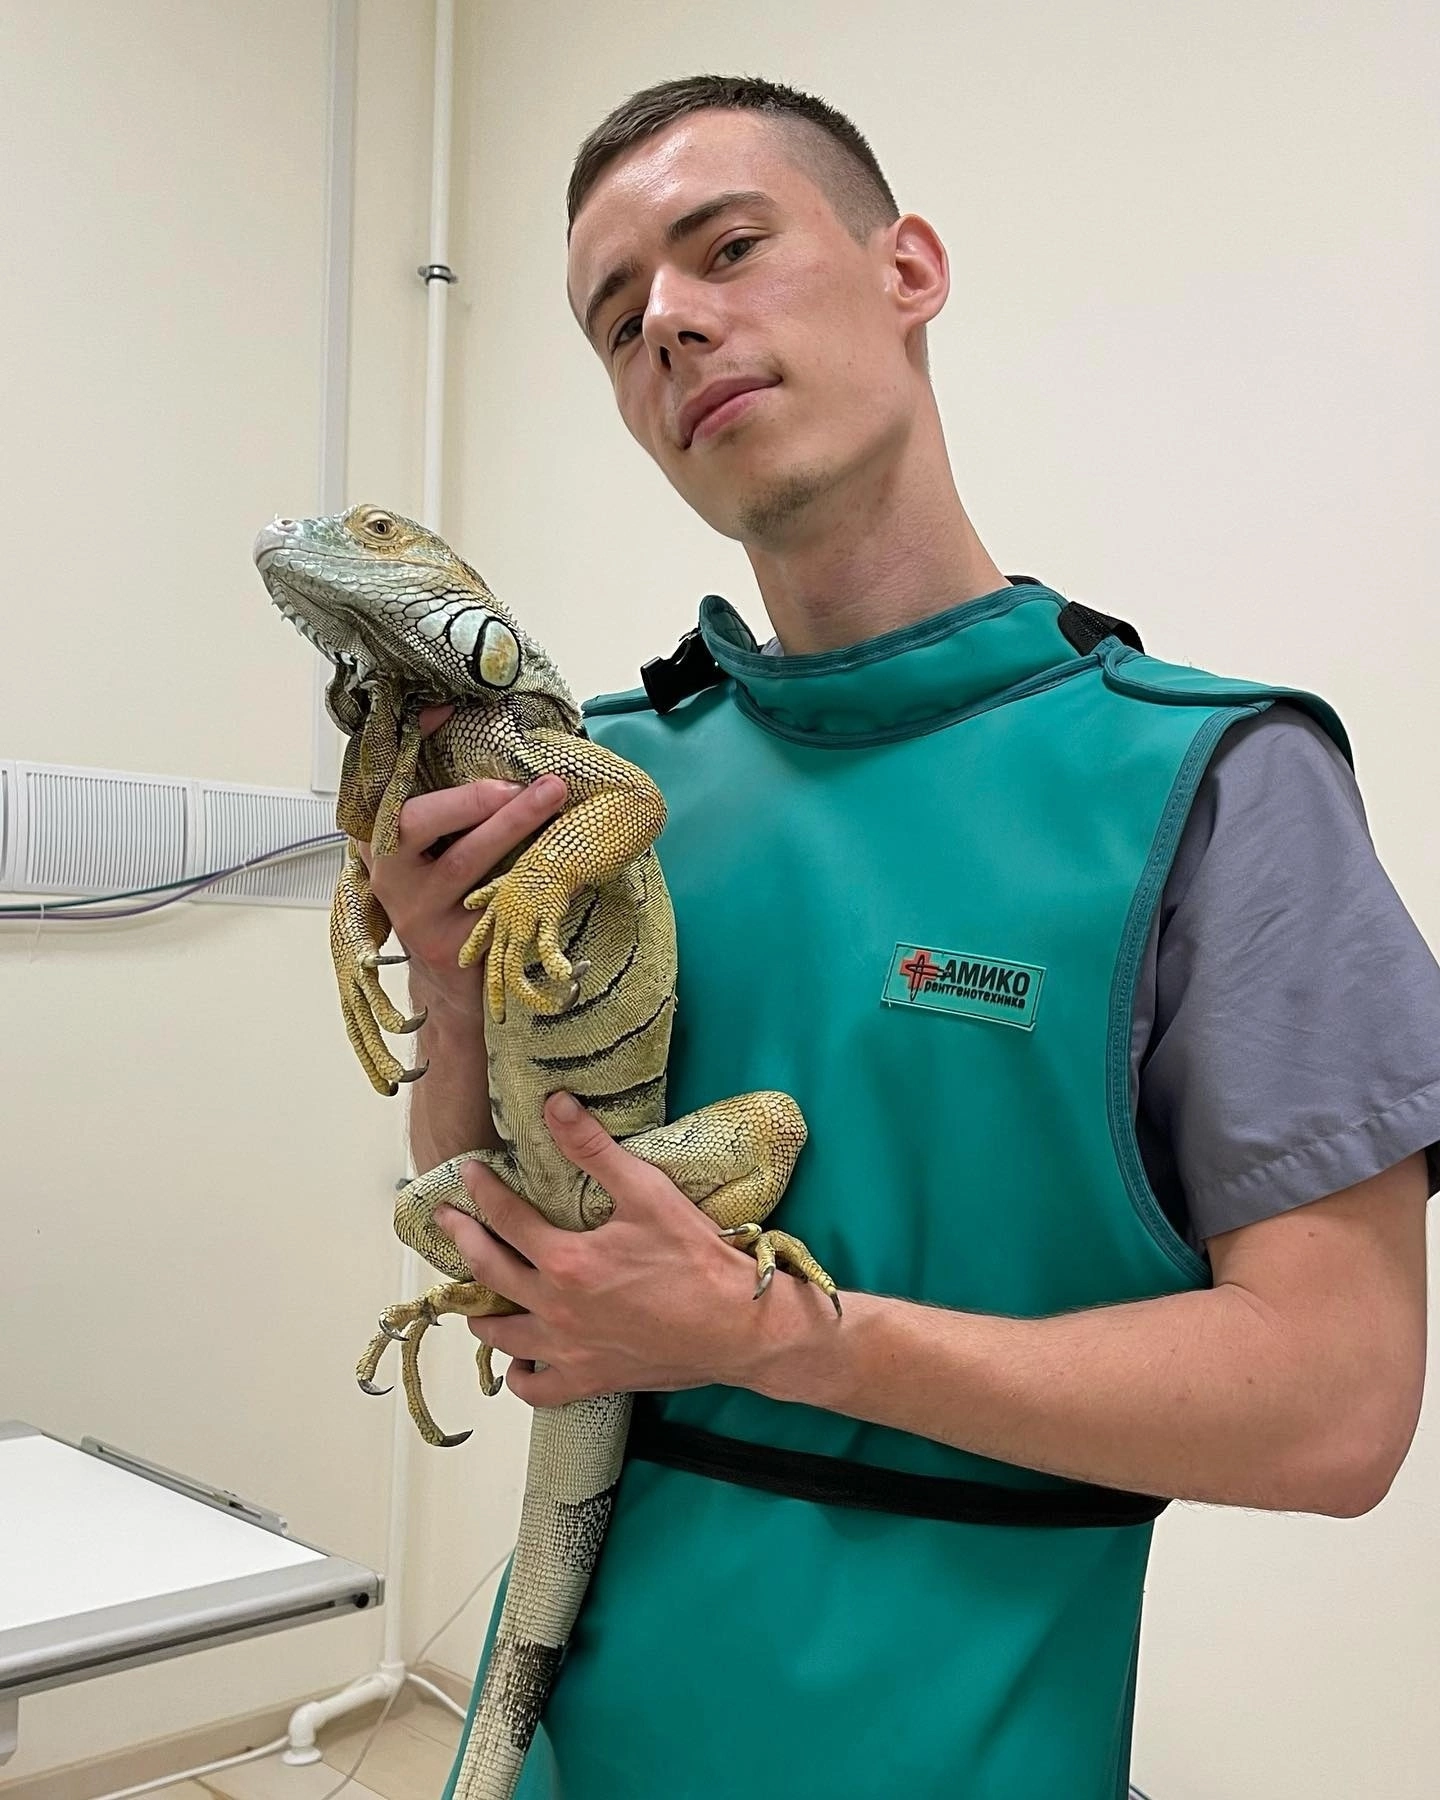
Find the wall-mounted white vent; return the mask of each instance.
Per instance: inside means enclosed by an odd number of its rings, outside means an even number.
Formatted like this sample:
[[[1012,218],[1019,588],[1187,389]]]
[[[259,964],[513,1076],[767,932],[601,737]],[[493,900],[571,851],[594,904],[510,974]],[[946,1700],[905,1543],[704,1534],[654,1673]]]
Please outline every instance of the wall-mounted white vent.
[[[200,877],[264,852],[335,831],[333,800],[304,791],[251,787],[153,775],[12,761],[0,763],[0,891],[13,894],[96,895],[137,890]],[[322,845],[196,891],[195,900],[327,907],[340,869],[339,843]]]
[[[199,783],[205,866],[211,870],[230,866],[277,846],[335,831],[334,800],[299,791],[263,789],[216,783]],[[340,848],[331,846],[252,869],[200,891],[195,898],[329,906],[340,868]]]

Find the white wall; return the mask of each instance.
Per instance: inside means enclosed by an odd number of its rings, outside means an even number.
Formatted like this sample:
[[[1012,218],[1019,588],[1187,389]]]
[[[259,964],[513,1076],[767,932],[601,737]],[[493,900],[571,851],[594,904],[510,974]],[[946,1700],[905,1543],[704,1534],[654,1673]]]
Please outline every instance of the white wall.
[[[901,203],[934,222],[950,251],[954,291],[928,335],[960,493],[997,561],[1138,622],[1158,655],[1319,689],[1348,720],[1381,856],[1431,941],[1440,944],[1440,860],[1424,746],[1440,633],[1425,574],[1436,565],[1434,33],[1418,3],[1344,8],[1258,0],[1140,6],[1059,0],[1012,9],[918,0],[898,16],[876,0],[692,9],[638,0],[622,9],[479,4],[467,17],[467,163],[453,257],[460,275],[451,536],[556,651],[580,692],[634,685],[641,659],[672,647],[705,591],[721,590],[764,627],[744,554],[691,515],[621,426],[603,373],[564,305],[564,192],[574,148],[615,103],[655,79],[707,70],[764,74],[821,93],[869,135]],[[1367,1793],[1428,1800],[1440,1779],[1440,1651],[1432,1625],[1440,1593],[1434,1514],[1440,1473],[1432,1407],[1408,1468],[1382,1509],[1356,1523],[1176,1507],[1161,1523],[1150,1591],[1136,1756],[1136,1778],[1161,1800],[1346,1800]],[[425,1460],[424,1527],[437,1572],[417,1598],[427,1628],[450,1602],[437,1547],[462,1543],[475,1573],[503,1543],[513,1501],[512,1464],[493,1473],[473,1445],[446,1464]],[[472,1665],[484,1620],[478,1606],[440,1643],[447,1662]],[[457,1351],[447,1406],[470,1405]],[[484,1414],[512,1433],[508,1398]]]
[[[308,787],[313,651],[274,614],[249,558],[254,531],[277,511],[314,510],[317,477],[327,9],[322,0],[236,0],[221,9],[174,0],[36,0],[0,8],[0,190],[7,278],[0,288],[4,645],[0,673],[0,755]],[[383,1559],[390,1411],[356,1394],[352,1365],[396,1283],[390,1184],[402,1170],[400,1105],[375,1096],[348,1052],[334,992],[323,911],[180,906],[126,926],[0,928],[2,1204],[0,1208],[0,1411],[71,1438],[90,1432],[280,1509],[296,1534],[378,1566]],[[355,289],[355,478],[412,507],[417,495],[429,100],[427,16],[400,0],[365,0],[361,16],[360,232]],[[376,1663],[382,1617],[371,1612],[26,1699],[7,1779],[337,1685]]]

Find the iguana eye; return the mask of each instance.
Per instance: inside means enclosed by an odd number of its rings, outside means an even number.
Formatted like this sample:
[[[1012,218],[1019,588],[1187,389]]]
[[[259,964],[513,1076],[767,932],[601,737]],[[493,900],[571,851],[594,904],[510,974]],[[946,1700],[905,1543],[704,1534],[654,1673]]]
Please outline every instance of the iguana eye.
[[[394,522],[390,516],[383,513],[375,513],[368,516],[364,522],[366,529],[374,535],[382,538],[391,535],[394,530]]]

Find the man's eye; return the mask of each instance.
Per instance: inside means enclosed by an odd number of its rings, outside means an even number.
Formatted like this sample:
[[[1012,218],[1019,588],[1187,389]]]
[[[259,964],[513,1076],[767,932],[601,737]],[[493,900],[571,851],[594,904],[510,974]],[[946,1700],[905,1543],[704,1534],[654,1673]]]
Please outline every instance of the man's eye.
[[[628,343],[634,340],[623,335],[630,325],[638,325],[641,321],[641,315],[633,315],[621,323],[614,336],[611,345],[612,354]],[[724,244],[717,253],[717,258],[723,258],[727,251],[739,247],[747,249],[758,242],[758,237],[743,237]],[[733,258],[731,262],[742,260],[742,258]]]

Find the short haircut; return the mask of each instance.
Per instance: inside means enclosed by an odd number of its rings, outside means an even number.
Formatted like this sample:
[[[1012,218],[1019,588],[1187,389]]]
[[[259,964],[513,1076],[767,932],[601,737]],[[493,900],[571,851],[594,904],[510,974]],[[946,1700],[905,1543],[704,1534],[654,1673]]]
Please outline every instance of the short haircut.
[[[578,212],[606,168],[629,149],[686,116],[708,109],[750,110],[775,123],[786,140],[786,155],[823,191],[840,223],[857,243],[864,244],[874,230],[900,217],[893,194],[866,139],[848,118],[817,97],[758,77],[695,75],[661,82],[631,95],[589,134],[577,152],[567,191],[567,244]]]

